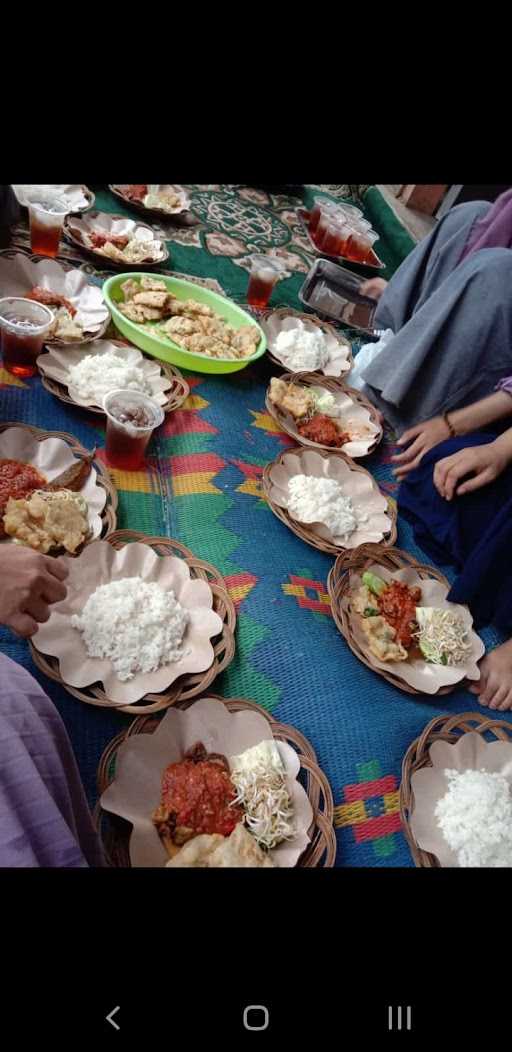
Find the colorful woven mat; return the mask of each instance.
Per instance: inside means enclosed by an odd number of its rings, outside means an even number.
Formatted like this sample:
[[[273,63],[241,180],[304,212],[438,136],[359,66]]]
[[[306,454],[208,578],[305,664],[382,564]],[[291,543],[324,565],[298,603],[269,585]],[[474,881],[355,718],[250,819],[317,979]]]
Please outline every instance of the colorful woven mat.
[[[339,866],[384,866],[413,865],[399,822],[398,793],[402,755],[433,715],[480,709],[475,697],[463,688],[442,699],[413,698],[398,691],[363,666],[346,646],[331,617],[326,582],[333,559],[305,545],[271,513],[260,493],[262,468],[290,441],[265,412],[265,393],[273,367],[266,357],[255,366],[225,379],[190,373],[191,394],[183,408],[169,417],[152,445],[147,470],[132,473],[112,472],[120,497],[118,526],[174,537],[220,568],[238,609],[237,654],[230,668],[214,683],[215,692],[228,696],[245,696],[268,708],[278,719],[296,726],[311,742],[335,795]],[[286,259],[292,276],[281,282],[270,303],[300,309],[297,293],[312,260],[297,211],[304,201],[243,187],[188,186],[200,226],[165,233],[171,254],[168,270],[204,280],[215,289],[242,302],[247,288],[247,255],[255,251],[274,251]],[[34,669],[25,642],[0,629],[0,646],[38,678],[65,720],[91,804],[96,800],[96,767],[106,743],[127,724],[127,718],[80,703]],[[2,369],[0,373],[1,418],[71,432],[86,446],[104,445],[103,418],[66,406],[46,392],[38,379],[20,383]],[[388,435],[379,450],[364,463],[392,498],[396,491],[389,464],[393,436]],[[97,193],[96,208],[135,216],[106,190]],[[66,245],[62,258],[73,259],[100,285],[103,275]],[[414,546],[408,526],[399,521],[398,545],[425,559]],[[28,233],[22,225],[15,232],[13,245],[28,251]],[[393,271],[392,254],[382,238],[376,249]],[[499,638],[490,630],[482,634],[489,647]],[[306,205],[317,188],[308,188],[303,195]]]

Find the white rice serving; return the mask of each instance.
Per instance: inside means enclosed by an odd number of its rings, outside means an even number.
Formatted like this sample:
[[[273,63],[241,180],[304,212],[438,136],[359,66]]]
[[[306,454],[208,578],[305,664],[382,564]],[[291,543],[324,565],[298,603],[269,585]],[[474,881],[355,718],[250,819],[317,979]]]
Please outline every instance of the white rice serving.
[[[288,485],[288,509],[291,515],[299,521],[306,523],[324,523],[335,537],[347,540],[357,528],[359,523],[367,520],[367,516],[358,516],[350,497],[345,496],[339,483],[332,478],[319,478],[300,474],[290,478]]]
[[[68,383],[75,388],[81,399],[93,401],[97,404],[102,405],[104,397],[111,391],[118,389],[139,391],[151,395],[152,389],[146,378],[142,367],[143,363],[143,356],[137,351],[138,358],[133,353],[128,360],[120,353],[110,349],[103,354],[87,355],[76,364],[69,368],[69,378]]]
[[[438,801],[435,811],[435,817],[446,841],[456,855],[460,867],[512,867],[512,796],[510,784],[502,774],[488,772],[483,770],[444,770],[449,784],[448,792]]]
[[[80,615],[71,616],[71,625],[82,633],[87,652],[90,657],[110,660],[120,681],[132,680],[135,674],[153,672],[166,664],[179,661],[184,655],[182,644],[190,616],[177,600],[172,590],[165,591],[155,583],[147,583],[138,576],[121,579],[98,587],[88,599]]]

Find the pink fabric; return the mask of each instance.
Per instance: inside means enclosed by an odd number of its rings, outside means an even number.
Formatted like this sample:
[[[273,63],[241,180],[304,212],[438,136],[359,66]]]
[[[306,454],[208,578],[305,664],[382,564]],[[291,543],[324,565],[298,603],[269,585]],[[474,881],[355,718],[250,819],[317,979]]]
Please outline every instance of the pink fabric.
[[[487,248],[512,248],[512,189],[504,192],[491,207],[483,219],[477,221],[473,226],[459,261],[460,262],[472,253]]]
[[[508,394],[512,395],[512,375],[511,377],[503,378],[496,386],[496,390],[503,390]]]

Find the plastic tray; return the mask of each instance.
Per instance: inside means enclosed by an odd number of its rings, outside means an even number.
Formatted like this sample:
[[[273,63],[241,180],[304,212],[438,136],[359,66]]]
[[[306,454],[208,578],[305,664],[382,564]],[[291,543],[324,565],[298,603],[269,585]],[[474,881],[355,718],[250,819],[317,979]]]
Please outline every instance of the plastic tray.
[[[299,299],[312,312],[373,336],[379,336],[379,330],[373,325],[377,302],[369,297],[360,294],[359,290],[365,279],[326,259],[318,258],[312,266],[299,293]],[[335,299],[321,306],[315,299],[315,291],[323,284]]]

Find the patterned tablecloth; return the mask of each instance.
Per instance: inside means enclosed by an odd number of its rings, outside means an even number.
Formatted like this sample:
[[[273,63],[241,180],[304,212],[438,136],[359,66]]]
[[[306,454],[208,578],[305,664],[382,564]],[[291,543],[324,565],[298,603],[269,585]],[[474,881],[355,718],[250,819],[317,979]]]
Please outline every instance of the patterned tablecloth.
[[[403,695],[359,663],[338,633],[331,615],[325,581],[333,559],[307,546],[273,516],[261,494],[261,476],[264,465],[290,442],[265,411],[265,392],[273,368],[266,357],[254,366],[227,378],[188,374],[192,393],[183,407],[169,417],[153,443],[146,470],[131,473],[111,472],[120,494],[119,526],[177,539],[222,571],[238,610],[237,651],[233,663],[213,685],[217,694],[251,697],[282,721],[295,725],[311,742],[334,791],[339,866],[384,866],[413,865],[399,822],[398,793],[402,755],[433,715],[479,709],[476,698],[463,688],[440,700]],[[210,288],[244,303],[249,255],[264,251],[282,257],[290,275],[277,286],[270,305],[301,308],[297,294],[313,259],[298,211],[301,199],[244,187],[188,186],[199,225],[178,229],[151,222],[167,240],[171,256],[166,270],[207,283]],[[80,703],[34,670],[26,643],[0,629],[0,647],[35,674],[60,710],[69,732],[91,804],[96,800],[95,774],[100,754],[111,737],[126,725],[128,718]],[[103,418],[63,404],[44,390],[38,378],[22,383],[0,368],[0,418],[71,432],[88,447],[105,444]],[[393,438],[388,434],[380,449],[364,463],[392,499],[396,489],[389,465]],[[99,284],[112,271],[98,272],[72,245],[64,245],[61,258],[73,260]],[[105,189],[97,191],[96,208],[137,218]],[[408,525],[399,520],[398,545],[424,558],[414,545]],[[383,239],[375,245],[390,274],[399,261]],[[27,229],[22,224],[14,232],[12,246],[29,252]],[[483,633],[487,646],[498,642],[493,630]],[[329,187],[331,194],[342,196],[348,187]],[[306,204],[316,188],[306,188]]]

